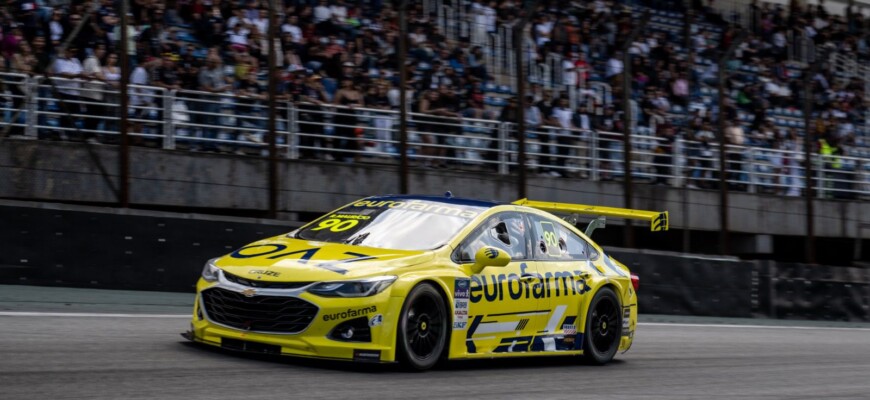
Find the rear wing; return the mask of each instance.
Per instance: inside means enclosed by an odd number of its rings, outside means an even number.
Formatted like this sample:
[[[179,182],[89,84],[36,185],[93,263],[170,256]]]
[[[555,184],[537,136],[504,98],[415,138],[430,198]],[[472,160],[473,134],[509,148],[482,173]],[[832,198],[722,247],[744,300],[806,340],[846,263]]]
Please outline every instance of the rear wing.
[[[526,206],[550,212],[588,215],[642,220],[646,220],[650,222],[651,231],[667,231],[669,227],[667,210],[662,212],[599,206],[576,204],[536,201],[525,199],[521,199],[513,202],[513,204]]]

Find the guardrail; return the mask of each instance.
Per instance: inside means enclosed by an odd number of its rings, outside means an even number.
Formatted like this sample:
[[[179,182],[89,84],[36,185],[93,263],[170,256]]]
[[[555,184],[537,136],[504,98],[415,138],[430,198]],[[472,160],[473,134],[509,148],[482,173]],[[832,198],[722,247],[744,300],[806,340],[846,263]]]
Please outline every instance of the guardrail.
[[[251,155],[266,155],[266,103],[265,98],[130,85],[130,132],[135,144],[174,149],[228,152]],[[54,79],[62,101],[54,96],[45,77],[0,73],[0,81],[6,89],[5,101],[0,104],[0,116],[13,134],[35,139],[115,141],[120,113],[117,90],[109,85],[80,80]],[[392,163],[399,157],[398,111],[322,104],[280,102],[277,115],[277,146],[287,159],[321,159],[351,162],[363,160]],[[408,154],[413,166],[494,171],[501,174],[510,174],[518,168],[518,140],[514,123],[494,120],[491,112],[481,109],[474,112],[448,117],[410,112],[408,124]],[[595,180],[619,179],[624,176],[623,133],[541,125],[527,127],[527,168],[542,175],[569,176]],[[718,144],[635,134],[632,138],[632,175],[635,181],[695,188],[718,188]],[[806,187],[804,152],[729,145],[726,152],[726,180],[735,190],[796,196]],[[819,197],[847,199],[870,196],[870,159],[844,156],[826,156],[815,154],[812,158],[815,174],[813,182]]]

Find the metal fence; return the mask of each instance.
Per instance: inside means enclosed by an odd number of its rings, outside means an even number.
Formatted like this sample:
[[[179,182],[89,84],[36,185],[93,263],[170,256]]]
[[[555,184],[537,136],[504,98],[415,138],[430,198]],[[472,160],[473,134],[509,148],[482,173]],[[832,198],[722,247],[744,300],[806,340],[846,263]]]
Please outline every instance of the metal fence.
[[[130,85],[130,132],[134,144],[169,149],[227,152],[249,155],[266,155],[266,101],[261,98]],[[114,143],[118,138],[119,103],[117,90],[107,83],[52,78],[63,102],[57,98],[44,78],[0,73],[0,112],[5,130],[8,124],[13,134],[33,139],[84,141]],[[393,163],[400,157],[398,112],[392,110],[282,102],[277,112],[277,146],[284,157],[290,159],[315,159]],[[488,110],[478,110],[479,118],[464,116],[450,118],[410,112],[408,124],[408,154],[412,166],[496,172],[509,175],[518,169],[518,137],[514,123],[494,120]],[[576,129],[572,127],[531,126],[527,127],[527,168],[542,175],[565,176],[594,180],[617,180],[625,176],[622,133]],[[633,181],[701,189],[718,187],[719,144],[694,142],[678,138],[669,140],[651,135],[639,134],[631,135]],[[799,196],[806,185],[804,152],[729,145],[726,152],[726,180],[737,191]],[[813,155],[814,187],[819,197],[848,199],[870,196],[870,158]]]

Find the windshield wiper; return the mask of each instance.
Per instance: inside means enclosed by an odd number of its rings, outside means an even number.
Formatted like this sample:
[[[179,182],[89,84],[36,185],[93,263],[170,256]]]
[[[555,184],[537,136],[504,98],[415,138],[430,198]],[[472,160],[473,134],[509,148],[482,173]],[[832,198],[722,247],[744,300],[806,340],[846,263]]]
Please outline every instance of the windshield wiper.
[[[369,236],[370,232],[366,232],[356,236],[355,237],[353,236],[349,238],[344,242],[347,244],[354,245],[358,245],[361,243]]]

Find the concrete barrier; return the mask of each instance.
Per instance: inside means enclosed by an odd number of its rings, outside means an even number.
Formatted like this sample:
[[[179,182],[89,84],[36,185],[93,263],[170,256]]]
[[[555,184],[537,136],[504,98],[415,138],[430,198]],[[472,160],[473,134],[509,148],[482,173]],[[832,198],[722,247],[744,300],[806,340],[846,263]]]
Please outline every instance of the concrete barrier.
[[[0,283],[118,289],[192,292],[205,260],[224,254],[255,240],[288,232],[301,224],[296,222],[92,207],[8,201],[0,201]],[[641,313],[735,317],[762,317],[862,321],[870,321],[870,273],[863,269],[738,260],[734,258],[706,257],[663,252],[626,249],[608,249],[609,253],[627,265],[641,277],[640,308]]]

